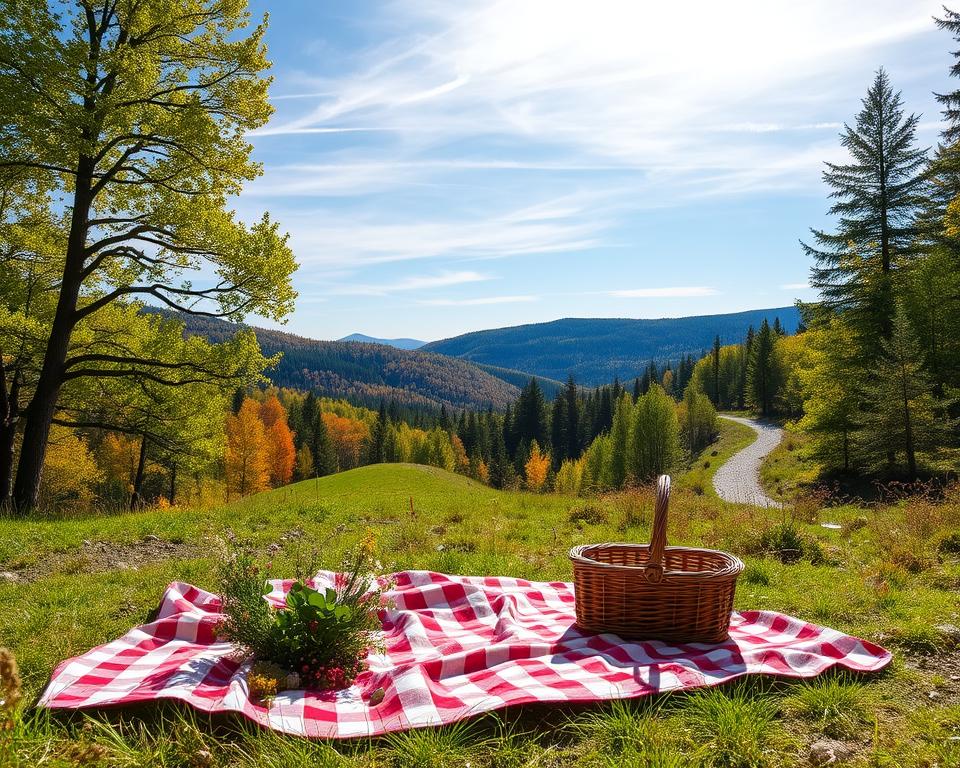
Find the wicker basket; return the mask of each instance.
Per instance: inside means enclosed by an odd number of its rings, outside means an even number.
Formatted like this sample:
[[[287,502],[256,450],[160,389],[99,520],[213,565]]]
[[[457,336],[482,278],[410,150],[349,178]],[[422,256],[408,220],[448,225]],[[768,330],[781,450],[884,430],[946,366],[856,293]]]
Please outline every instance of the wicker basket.
[[[718,643],[727,639],[737,577],[743,569],[743,562],[730,554],[713,550],[666,546],[666,531],[671,479],[665,475],[658,479],[654,521],[650,545],[615,543],[576,546],[570,552],[574,575],[577,626],[589,632],[608,632],[632,639],[657,639],[678,642]]]

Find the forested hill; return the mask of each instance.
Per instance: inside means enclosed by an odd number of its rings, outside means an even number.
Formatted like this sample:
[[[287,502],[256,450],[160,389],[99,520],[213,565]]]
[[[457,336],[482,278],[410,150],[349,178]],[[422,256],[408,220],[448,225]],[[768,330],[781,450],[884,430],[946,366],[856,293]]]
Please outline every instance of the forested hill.
[[[525,371],[538,376],[562,380],[572,373],[579,384],[593,386],[609,382],[618,376],[622,382],[640,375],[649,361],[672,362],[688,354],[698,355],[709,348],[718,334],[724,344],[741,342],[751,324],[756,330],[765,317],[772,325],[777,317],[788,333],[793,333],[799,321],[798,309],[790,306],[728,314],[656,319],[601,319],[569,318],[550,322],[479,331],[427,344],[422,349],[486,365]]]
[[[275,385],[315,391],[325,396],[347,398],[356,403],[377,407],[381,400],[396,400],[400,405],[437,407],[483,409],[491,406],[500,411],[517,398],[520,390],[515,384],[497,377],[468,362],[433,353],[404,350],[385,345],[367,343],[315,340],[289,333],[253,327],[265,355],[283,354],[279,364],[266,373]],[[240,326],[218,319],[180,314],[148,307],[144,311],[160,312],[184,321],[188,333],[202,336],[216,342],[231,337]]]

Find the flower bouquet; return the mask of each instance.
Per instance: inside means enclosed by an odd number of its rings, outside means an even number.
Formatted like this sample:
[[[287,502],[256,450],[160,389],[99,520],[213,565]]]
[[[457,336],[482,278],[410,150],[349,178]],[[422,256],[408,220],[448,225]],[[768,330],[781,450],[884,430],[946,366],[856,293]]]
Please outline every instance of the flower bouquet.
[[[244,657],[254,660],[247,678],[251,699],[266,699],[285,689],[337,690],[350,686],[367,667],[367,657],[371,649],[378,650],[381,643],[379,611],[385,606],[384,594],[390,585],[382,578],[374,575],[379,566],[375,559],[375,542],[369,533],[345,562],[332,587],[316,588],[301,578],[290,585],[283,608],[274,608],[263,598],[270,590],[265,584],[265,573],[270,567],[261,568],[249,548],[233,547],[221,569],[222,620],[218,628],[220,635],[237,646]]]

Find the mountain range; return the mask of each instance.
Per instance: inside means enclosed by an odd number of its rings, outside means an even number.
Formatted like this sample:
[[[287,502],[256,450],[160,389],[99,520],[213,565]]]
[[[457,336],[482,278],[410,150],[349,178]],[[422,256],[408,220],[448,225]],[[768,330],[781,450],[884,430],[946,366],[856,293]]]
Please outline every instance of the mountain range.
[[[696,357],[709,348],[717,334],[725,344],[741,341],[751,325],[757,328],[765,317],[771,324],[777,318],[789,332],[795,331],[800,317],[794,306],[729,314],[650,320],[626,319],[571,319],[475,332],[431,343],[413,350],[378,341],[355,340],[321,341],[281,331],[253,327],[265,355],[283,354],[278,364],[266,373],[275,385],[303,389],[373,407],[392,399],[405,406],[454,409],[502,409],[517,398],[520,389],[535,375],[547,398],[552,398],[570,373],[582,387],[609,383],[616,377],[625,382],[639,375],[650,361],[673,362],[690,353]],[[175,313],[147,306],[144,311],[176,316],[185,324],[187,334],[201,335],[215,342],[229,338],[242,326],[219,319]]]
[[[567,318],[549,322],[478,331],[426,344],[420,351],[437,353],[484,365],[523,371],[541,377],[564,380],[571,373],[581,385],[595,386],[610,382],[617,376],[623,382],[640,374],[650,359],[660,363],[673,362],[688,354],[696,356],[709,349],[718,334],[724,344],[742,341],[751,325],[757,329],[765,318],[772,324],[777,318],[789,333],[795,332],[800,319],[797,307],[789,306],[726,314],[656,319]]]
[[[359,333],[354,333],[337,340],[343,342],[355,342],[377,344],[389,346],[399,349],[408,350],[414,350],[423,346],[427,343],[420,340],[409,338],[400,338],[390,339],[373,337]]]

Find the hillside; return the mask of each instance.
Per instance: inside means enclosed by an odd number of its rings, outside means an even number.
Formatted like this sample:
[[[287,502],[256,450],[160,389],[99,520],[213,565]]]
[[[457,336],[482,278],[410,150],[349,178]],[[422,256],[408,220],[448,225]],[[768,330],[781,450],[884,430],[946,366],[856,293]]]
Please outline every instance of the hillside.
[[[758,328],[764,318],[773,323],[776,317],[790,333],[796,330],[800,315],[794,306],[727,314],[655,319],[624,319],[568,318],[550,322],[479,331],[427,344],[422,349],[485,365],[525,371],[540,377],[562,380],[572,373],[580,384],[594,386],[609,382],[616,376],[623,380],[631,379],[639,374],[650,360],[661,362],[674,361],[687,354],[697,355],[710,347],[717,334],[725,344],[742,341],[750,325]]]
[[[283,354],[279,364],[266,373],[275,385],[315,391],[326,396],[347,398],[356,403],[377,407],[381,400],[395,400],[402,405],[413,406],[484,409],[488,407],[503,409],[519,395],[518,387],[468,362],[434,353],[404,350],[385,345],[358,342],[320,341],[285,332],[253,327],[265,355]],[[230,338],[240,326],[219,319],[177,314],[177,318],[185,322],[187,333],[203,336],[215,342]],[[148,307],[144,311],[171,313]]]
[[[406,350],[414,350],[423,346],[428,342],[410,338],[400,338],[390,339],[373,337],[359,333],[354,333],[339,339],[340,342],[358,342],[365,343],[380,344]]]
[[[273,490],[214,509],[174,508],[66,519],[0,519],[0,570],[14,577],[0,580],[0,636],[19,661],[27,704],[34,702],[55,667],[66,659],[119,636],[150,616],[166,584],[179,580],[212,590],[218,585],[215,537],[228,529],[263,553],[274,544],[272,575],[294,577],[310,542],[320,542],[315,567],[333,569],[369,530],[374,536],[385,570],[417,569],[456,574],[501,575],[545,581],[570,581],[569,547],[591,541],[648,540],[651,492],[583,500],[560,495],[497,491],[435,468],[410,465],[374,465]],[[953,735],[956,718],[954,630],[943,621],[955,610],[955,566],[937,556],[956,516],[956,495],[939,502],[919,501],[932,521],[928,530],[909,525],[919,510],[915,503],[831,508],[829,519],[845,527],[831,531],[805,519],[790,523],[805,545],[800,559],[768,550],[763,536],[784,524],[781,511],[733,506],[678,486],[671,501],[672,544],[717,547],[744,557],[748,566],[736,592],[736,609],[772,609],[893,646],[898,660],[884,675],[856,678],[830,676],[804,684],[755,685],[748,693],[733,685],[697,696],[667,695],[665,707],[619,711],[605,707],[550,707],[563,729],[544,726],[521,738],[525,765],[718,765],[693,759],[703,752],[732,755],[723,765],[798,766],[795,744],[810,744],[825,731],[844,735],[851,749],[863,749],[875,732],[882,734],[890,766],[950,765],[933,750]],[[431,731],[344,746],[273,737],[228,717],[220,718],[213,734],[207,716],[158,717],[158,707],[122,708],[82,730],[64,717],[39,717],[27,706],[15,724],[12,765],[44,765],[53,754],[65,768],[102,765],[182,765],[201,765],[192,759],[201,744],[213,757],[204,764],[232,768],[290,765],[517,765],[518,739],[499,719],[486,718],[457,733],[457,762],[446,761],[450,747]],[[718,712],[735,724],[722,733],[748,733],[759,746],[744,759],[737,740],[706,735],[698,741],[693,728],[715,722]],[[642,743],[657,738],[650,760],[624,761],[621,744],[628,737]],[[919,572],[902,568],[884,542],[903,540],[907,552],[921,564]],[[897,586],[865,580],[863,573],[896,573]],[[767,762],[752,760],[763,748],[772,756]],[[680,756],[667,764],[659,756]]]

